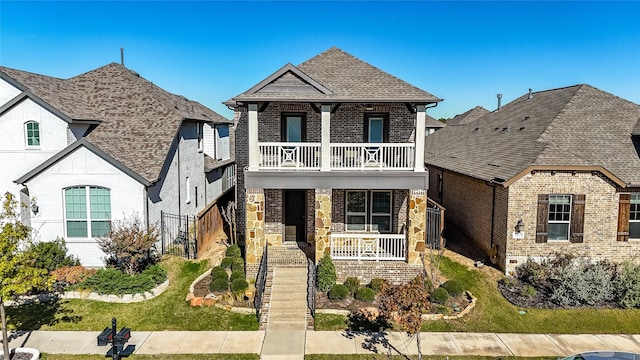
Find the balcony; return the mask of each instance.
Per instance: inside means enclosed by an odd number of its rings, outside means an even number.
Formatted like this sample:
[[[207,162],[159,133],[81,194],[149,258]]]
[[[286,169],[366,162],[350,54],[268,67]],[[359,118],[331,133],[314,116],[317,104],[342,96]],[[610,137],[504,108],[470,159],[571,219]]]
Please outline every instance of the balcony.
[[[415,145],[411,143],[331,143],[329,154],[329,170],[414,170],[415,160]],[[258,144],[260,158],[258,169],[263,170],[298,170],[313,171],[322,169],[321,159],[322,155],[321,143],[262,142]]]

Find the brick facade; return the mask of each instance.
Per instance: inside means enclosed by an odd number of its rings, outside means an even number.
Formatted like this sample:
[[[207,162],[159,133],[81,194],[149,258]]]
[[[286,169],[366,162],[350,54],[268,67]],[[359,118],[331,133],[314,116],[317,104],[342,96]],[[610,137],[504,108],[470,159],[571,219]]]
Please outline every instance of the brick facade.
[[[409,264],[401,261],[381,261],[377,262],[371,261],[357,261],[333,260],[336,270],[337,280],[338,284],[344,282],[347,277],[358,277],[361,284],[365,285],[370,283],[371,279],[376,278],[382,278],[387,280],[394,284],[403,284],[411,281],[422,272],[422,265]]]

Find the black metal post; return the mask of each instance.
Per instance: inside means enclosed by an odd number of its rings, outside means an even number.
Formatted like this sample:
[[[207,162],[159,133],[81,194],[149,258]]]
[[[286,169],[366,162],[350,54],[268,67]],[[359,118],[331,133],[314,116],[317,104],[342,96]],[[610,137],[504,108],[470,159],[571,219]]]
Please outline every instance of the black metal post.
[[[113,333],[112,340],[112,360],[120,360],[116,346],[117,323],[117,321],[115,317],[113,317],[112,320],[112,335]]]

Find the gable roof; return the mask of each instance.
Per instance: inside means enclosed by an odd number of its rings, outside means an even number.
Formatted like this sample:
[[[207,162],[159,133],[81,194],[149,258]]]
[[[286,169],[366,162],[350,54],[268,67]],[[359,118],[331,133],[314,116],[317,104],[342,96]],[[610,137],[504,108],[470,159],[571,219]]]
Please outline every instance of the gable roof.
[[[428,115],[426,115],[425,122],[426,127],[431,128],[441,128],[446,126],[447,125],[443,123]]]
[[[531,98],[524,95],[497,110],[479,118],[472,126],[448,126],[426,138],[425,163],[484,180],[501,179],[508,185],[510,180],[516,179],[529,168],[565,168],[584,169],[601,168],[619,185],[626,185],[640,181],[640,158],[633,142],[631,134],[640,117],[640,105],[628,101],[588,85],[584,84],[533,93]]]
[[[447,121],[447,125],[462,125],[469,124],[473,122],[479,118],[491,112],[487,110],[480,106],[475,106],[475,107],[461,114],[459,114]]]
[[[157,180],[175,137],[184,120],[207,121],[218,123],[230,123],[230,121],[199,103],[168,92],[141,77],[136,73],[116,63],[112,63],[69,79],[60,79],[4,67],[0,67],[0,72],[12,79],[19,89],[29,92],[72,120],[93,120],[101,123],[86,137],[87,141],[150,183]]]
[[[442,100],[359,59],[333,46],[324,52],[304,62],[296,67],[288,64],[247,91],[232,98],[224,104],[234,106],[239,102],[286,101],[317,102],[404,102],[425,104],[438,102]]]

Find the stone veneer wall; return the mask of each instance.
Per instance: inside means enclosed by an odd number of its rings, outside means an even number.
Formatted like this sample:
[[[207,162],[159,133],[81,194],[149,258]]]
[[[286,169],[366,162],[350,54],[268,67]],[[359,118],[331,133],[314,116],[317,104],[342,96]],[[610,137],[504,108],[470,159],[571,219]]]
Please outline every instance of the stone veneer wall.
[[[509,237],[506,253],[507,262],[506,269],[508,274],[529,257],[540,258],[560,252],[570,252],[579,256],[585,256],[618,262],[630,260],[640,263],[640,241],[617,241],[617,230],[619,199],[616,185],[599,173],[583,172],[574,173],[557,171],[554,175],[547,171],[539,171],[534,174],[528,174],[509,186],[509,200],[507,225]],[[545,243],[535,243],[535,236],[538,194],[585,194],[584,234],[582,243],[571,243],[567,241],[549,241]],[[513,227],[520,218],[524,223],[524,239],[512,239]]]
[[[421,265],[420,253],[424,251],[425,247],[424,241],[426,234],[426,219],[427,197],[426,190],[420,189],[411,189],[409,197],[409,202],[407,232],[408,245],[407,254],[407,260],[408,264]],[[417,247],[422,249],[421,251],[417,251]],[[421,242],[421,246],[417,245]]]
[[[330,239],[332,223],[332,189],[315,189],[315,202],[314,206],[315,210],[315,259],[316,263],[327,253],[330,251]]]
[[[337,283],[343,283],[347,277],[358,277],[363,285],[369,284],[372,278],[382,278],[387,280],[394,284],[403,284],[411,281],[422,272],[422,265],[408,264],[402,261],[367,261],[333,260],[336,269]]]
[[[246,189],[246,238],[245,255],[247,267],[247,278],[254,278],[257,273],[257,267],[252,265],[258,265],[261,259],[265,243],[265,236],[264,232],[265,224],[264,212],[265,206],[265,197],[262,189]],[[253,273],[255,267],[256,274]]]

